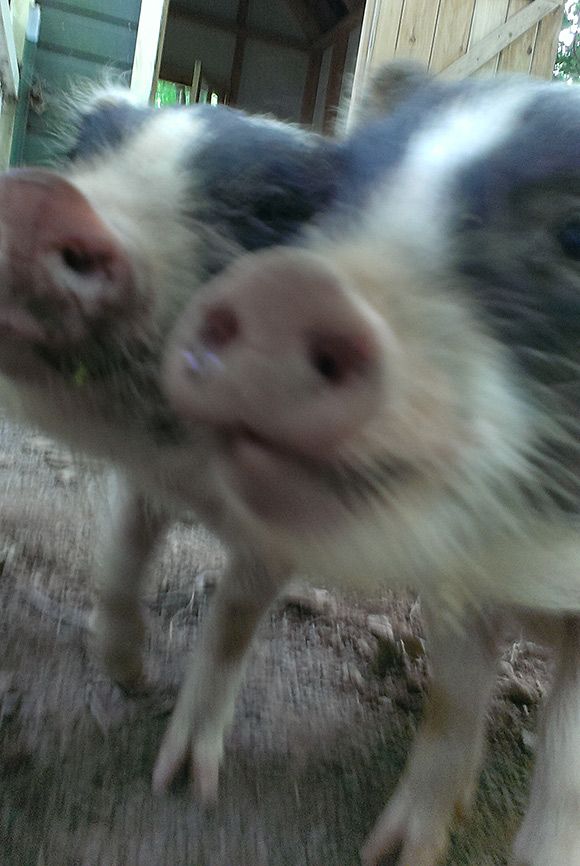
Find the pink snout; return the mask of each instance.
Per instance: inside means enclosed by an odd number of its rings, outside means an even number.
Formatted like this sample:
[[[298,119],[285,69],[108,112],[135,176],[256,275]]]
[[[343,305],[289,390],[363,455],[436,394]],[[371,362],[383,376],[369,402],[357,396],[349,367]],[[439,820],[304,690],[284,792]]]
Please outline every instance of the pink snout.
[[[111,232],[81,192],[64,178],[50,171],[39,169],[23,169],[8,172],[0,176],[0,331],[9,336],[57,345],[84,337],[88,326],[104,319],[125,314],[134,306],[136,299],[135,281],[128,257]]]
[[[342,282],[330,266],[314,254],[290,249],[279,249],[244,257],[212,281],[185,310],[172,337],[164,371],[166,388],[174,407],[184,421],[204,421],[224,430],[241,431],[306,456],[324,459],[354,437],[385,401],[388,361],[393,339],[382,320]]]

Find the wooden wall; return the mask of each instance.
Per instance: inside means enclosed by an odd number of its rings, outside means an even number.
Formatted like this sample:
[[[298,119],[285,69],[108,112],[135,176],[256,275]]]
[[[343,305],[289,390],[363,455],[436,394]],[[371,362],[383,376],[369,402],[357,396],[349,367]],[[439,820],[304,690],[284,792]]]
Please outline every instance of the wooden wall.
[[[69,93],[80,81],[103,80],[106,73],[124,74],[128,83],[133,61],[141,0],[41,0],[41,23],[35,70],[37,83],[34,104],[29,112],[24,149],[24,162],[35,164],[51,163],[55,159],[57,143],[54,133],[58,127],[63,93]]]
[[[564,3],[557,0],[367,0],[354,86],[355,95],[369,69],[394,58],[413,58],[425,63],[435,72],[454,77],[462,77],[500,72],[518,72],[546,78],[552,78],[558,37],[563,21]]]

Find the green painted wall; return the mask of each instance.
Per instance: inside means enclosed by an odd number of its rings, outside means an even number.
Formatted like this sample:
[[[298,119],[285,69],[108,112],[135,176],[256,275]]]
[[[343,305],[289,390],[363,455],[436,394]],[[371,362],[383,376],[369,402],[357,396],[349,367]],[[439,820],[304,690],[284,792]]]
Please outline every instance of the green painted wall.
[[[63,125],[63,97],[71,95],[89,81],[103,81],[107,75],[122,73],[124,79],[129,83],[134,54],[141,0],[41,0],[41,24],[35,66],[36,87],[31,100],[24,146],[24,162],[28,164],[49,164],[58,158],[58,131]]]

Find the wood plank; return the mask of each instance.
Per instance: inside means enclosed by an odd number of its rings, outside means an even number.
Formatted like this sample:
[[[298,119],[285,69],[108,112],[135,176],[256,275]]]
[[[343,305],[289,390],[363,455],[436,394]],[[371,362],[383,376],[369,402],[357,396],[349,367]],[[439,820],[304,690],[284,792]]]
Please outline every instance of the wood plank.
[[[441,0],[407,0],[403,8],[398,39],[396,47],[396,57],[411,58],[428,65],[432,50],[435,31]]]
[[[390,2],[386,0],[377,0],[376,7],[376,21],[371,22],[371,28],[374,23],[373,31],[370,35],[368,46],[369,58],[369,67],[373,68],[392,59],[395,55],[404,4],[404,0],[394,0]]]
[[[531,66],[533,51],[537,33],[538,25],[536,24],[508,45],[499,55],[497,68],[498,72],[515,72],[529,74]],[[508,23],[514,15],[529,5],[529,0],[510,0],[507,19]]]
[[[15,99],[17,97],[20,77],[14,36],[14,32],[10,8],[8,4],[8,0],[0,0],[0,66],[2,73],[2,86],[3,90],[6,95]]]
[[[151,98],[157,78],[161,53],[160,49],[167,16],[168,0],[143,0],[141,8],[131,75],[131,90],[140,96],[144,101]]]
[[[553,76],[558,44],[558,39],[562,27],[564,4],[562,3],[553,12],[549,14],[539,23],[530,71],[532,75],[550,80]]]
[[[80,12],[68,12],[48,8],[41,11],[40,43],[53,45],[64,53],[70,52],[116,59],[130,65],[133,61],[136,40],[135,31],[121,25],[86,17]],[[153,40],[150,47],[153,55],[157,49],[157,42]]]
[[[355,107],[364,92],[365,83],[368,73],[394,57],[404,0],[393,0],[389,2],[382,0],[367,0],[363,18],[359,47],[353,80],[351,99],[352,112],[348,112],[347,129],[351,123],[356,113]]]
[[[532,0],[528,5],[469,49],[467,54],[446,68],[445,74],[461,78],[472,74],[528,29],[535,26],[539,21],[559,5],[559,0]]]
[[[311,125],[313,121],[321,68],[323,52],[314,48],[310,53],[302,102],[300,117],[300,123],[307,125]]]
[[[65,10],[87,15],[89,18],[91,14],[99,18],[111,17],[125,24],[130,21],[132,25],[139,20],[142,5],[141,0],[79,0],[46,0],[42,0],[43,10],[48,8]],[[146,0],[143,6],[147,4]]]
[[[441,71],[466,53],[468,46],[476,0],[441,0],[438,20],[434,38],[430,64],[430,68],[435,72]]]
[[[214,15],[193,11],[183,6],[171,2],[169,8],[169,17],[185,19],[191,23],[213,28],[219,31],[236,35],[239,31],[235,22],[224,19]],[[243,34],[246,39],[253,39],[267,44],[302,50],[308,50],[310,46],[307,41],[271,32],[260,28],[250,27],[243,27]]]
[[[235,44],[232,61],[229,86],[228,91],[228,98],[229,104],[235,106],[237,103],[242,72],[246,39],[245,30],[247,21],[249,6],[249,0],[238,0],[238,8],[236,20],[237,30]]]
[[[507,20],[509,0],[496,0],[492,2],[476,0],[472,25],[469,41],[468,50]],[[488,63],[482,65],[476,75],[494,75],[497,69],[498,58],[496,54]]]
[[[164,0],[159,35],[158,44],[153,77],[149,98],[150,102],[154,100],[159,78],[163,48],[165,41],[169,4],[169,0]]]
[[[334,132],[338,115],[342,82],[348,47],[348,37],[345,33],[333,46],[330,72],[325,101],[324,122],[324,133],[331,134]]]

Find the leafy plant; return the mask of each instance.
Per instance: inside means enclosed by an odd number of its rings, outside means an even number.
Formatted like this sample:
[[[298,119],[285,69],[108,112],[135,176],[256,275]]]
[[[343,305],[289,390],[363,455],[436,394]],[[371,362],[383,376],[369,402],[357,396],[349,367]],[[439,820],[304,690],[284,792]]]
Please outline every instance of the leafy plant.
[[[560,34],[554,73],[555,77],[563,80],[580,81],[580,3],[575,0],[568,0],[565,5],[563,28]]]

